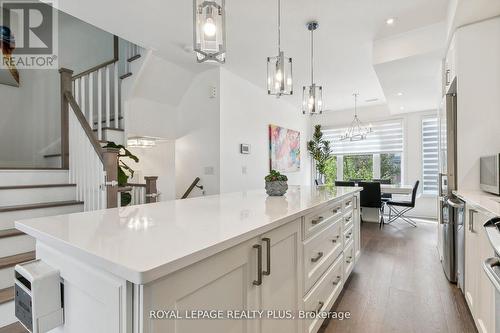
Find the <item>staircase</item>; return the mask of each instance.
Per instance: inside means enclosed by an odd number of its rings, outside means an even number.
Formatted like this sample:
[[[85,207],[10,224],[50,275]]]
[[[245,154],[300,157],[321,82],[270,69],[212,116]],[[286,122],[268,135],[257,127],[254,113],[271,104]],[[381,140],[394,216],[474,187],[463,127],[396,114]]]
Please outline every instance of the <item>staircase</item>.
[[[69,184],[69,171],[61,169],[13,169],[9,170],[1,169],[0,174],[0,300],[0,333],[13,332],[22,332],[14,316],[14,304],[13,300],[14,294],[13,286],[15,265],[35,258],[35,251],[34,240],[29,236],[15,229],[14,224],[16,220],[64,214],[83,211],[83,202],[76,200],[76,189],[75,184]]]
[[[50,167],[43,169],[0,169],[0,333],[10,333],[27,332],[14,316],[14,265],[35,259],[35,243],[31,237],[14,228],[14,222],[18,220],[79,212],[117,206],[116,188],[115,196],[110,199],[109,194],[116,185],[107,184],[106,180],[116,179],[117,163],[116,153],[103,152],[102,146],[109,141],[125,144],[121,89],[122,81],[132,76],[134,71],[132,64],[141,58],[142,49],[136,45],[129,43],[123,46],[125,56],[120,60],[116,51],[114,59],[76,75],[65,69],[61,69],[62,128],[60,152],[44,155]],[[115,50],[118,50],[118,38],[115,38]]]

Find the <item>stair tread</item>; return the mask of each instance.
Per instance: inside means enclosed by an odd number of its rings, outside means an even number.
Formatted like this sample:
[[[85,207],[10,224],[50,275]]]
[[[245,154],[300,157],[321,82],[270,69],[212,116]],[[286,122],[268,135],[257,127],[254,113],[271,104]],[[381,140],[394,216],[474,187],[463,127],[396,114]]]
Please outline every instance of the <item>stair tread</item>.
[[[111,130],[120,131],[124,131],[124,129],[117,128],[113,127],[103,127],[100,129],[105,130]],[[94,132],[96,132],[99,130],[97,129],[93,129]]]
[[[112,116],[110,119],[110,122],[114,122],[115,120],[114,116],[113,118]],[[123,119],[123,116],[119,116],[118,119],[121,120]],[[94,125],[97,125],[98,123],[97,121],[93,121]],[[106,120],[102,120],[101,123],[106,123]]]
[[[30,332],[19,322],[17,322],[0,328],[0,333],[26,333]]]
[[[84,203],[81,201],[73,200],[69,200],[71,201],[59,201],[42,203],[28,204],[21,205],[7,206],[0,207],[0,213],[5,212],[23,210],[39,209],[56,207],[65,206],[76,205],[80,205]]]
[[[60,184],[47,184],[27,185],[18,185],[4,186],[0,186],[0,190],[24,189],[44,188],[64,187],[74,187],[77,185],[75,184],[62,183]]]
[[[35,259],[35,251],[29,251],[31,252],[27,252],[14,255],[0,258],[0,269],[16,266],[14,265],[21,263]]]
[[[128,77],[132,76],[132,73],[129,72],[129,73],[124,74],[120,76],[120,79],[124,79]]]
[[[9,229],[0,230],[0,239],[3,238],[19,236],[24,234],[23,232],[17,229],[13,228]]]
[[[49,154],[42,156],[45,158],[57,157],[61,157],[62,155],[61,153],[58,153],[54,154]]]
[[[5,289],[0,289],[0,304],[6,303],[14,299],[14,287],[12,286],[13,287],[3,288]]]

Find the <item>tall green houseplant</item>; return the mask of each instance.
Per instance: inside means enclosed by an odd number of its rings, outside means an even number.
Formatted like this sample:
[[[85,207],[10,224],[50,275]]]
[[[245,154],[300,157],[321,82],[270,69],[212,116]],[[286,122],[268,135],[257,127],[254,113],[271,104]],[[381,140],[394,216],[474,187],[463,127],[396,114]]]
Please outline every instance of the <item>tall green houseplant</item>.
[[[332,148],[329,141],[323,139],[323,133],[321,130],[321,125],[315,125],[315,129],[314,131],[312,140],[308,141],[307,148],[311,156],[315,161],[316,165],[316,169],[321,178],[324,178],[326,170],[328,160],[332,157]]]

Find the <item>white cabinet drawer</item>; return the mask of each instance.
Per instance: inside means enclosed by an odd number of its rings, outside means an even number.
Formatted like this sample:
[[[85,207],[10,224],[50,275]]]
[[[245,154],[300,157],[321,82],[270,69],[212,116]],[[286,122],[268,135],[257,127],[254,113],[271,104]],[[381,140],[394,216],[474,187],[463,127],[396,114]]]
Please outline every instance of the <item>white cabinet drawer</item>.
[[[305,242],[303,247],[304,251],[304,275],[305,293],[309,290],[320,277],[342,252],[343,248],[343,244],[342,221],[340,220],[328,226],[328,227]]]
[[[343,274],[343,258],[341,255],[328,269],[311,291],[304,299],[304,307],[305,311],[329,311],[342,290],[344,281]],[[305,328],[304,331],[310,333],[317,332],[323,321],[323,319],[308,319],[304,321]]]
[[[352,211],[355,205],[355,199],[354,197],[350,197],[346,199],[344,199],[343,203],[343,207],[345,212]]]
[[[353,226],[354,222],[354,220],[353,211],[351,210],[343,215],[344,226],[344,230],[346,230]]]
[[[338,202],[328,206],[328,207],[322,210],[306,215],[304,221],[304,239],[306,239],[313,235],[314,233],[318,232],[330,223],[335,221],[341,218],[342,214],[342,202]]]
[[[351,225],[346,229],[344,229],[343,237],[344,243],[344,245],[348,245],[354,238],[354,226],[353,224],[349,224]]]
[[[354,243],[352,240],[350,243],[346,244],[343,255],[344,259],[344,278],[347,279],[352,271],[354,267],[355,261],[355,252]]]

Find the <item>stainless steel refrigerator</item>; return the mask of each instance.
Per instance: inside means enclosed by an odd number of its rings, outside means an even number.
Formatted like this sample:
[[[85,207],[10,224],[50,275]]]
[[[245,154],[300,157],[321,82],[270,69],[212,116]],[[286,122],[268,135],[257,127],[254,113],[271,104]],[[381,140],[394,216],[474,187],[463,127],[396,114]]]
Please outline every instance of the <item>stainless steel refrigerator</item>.
[[[439,234],[439,250],[444,272],[450,282],[458,282],[459,286],[463,288],[463,265],[464,259],[463,246],[465,234],[463,228],[463,206],[457,198],[455,198],[452,192],[457,189],[457,132],[457,105],[456,80],[451,85],[449,92],[444,96],[439,112],[439,171],[438,180]]]

